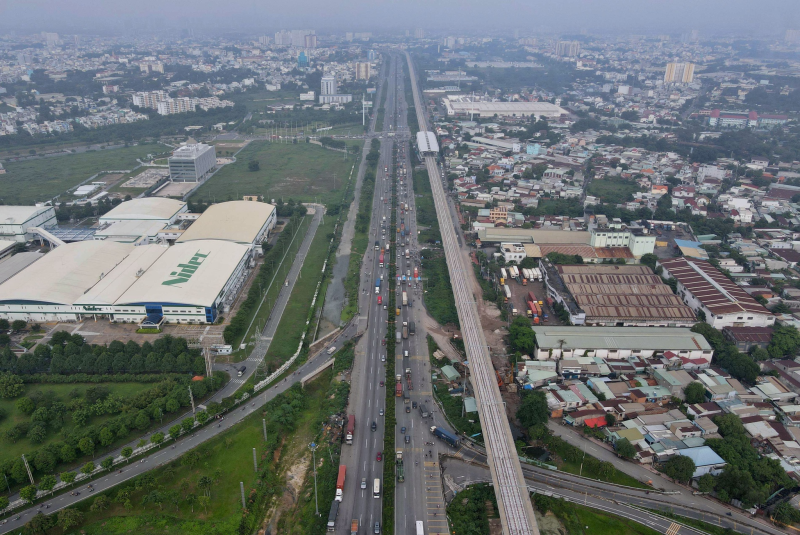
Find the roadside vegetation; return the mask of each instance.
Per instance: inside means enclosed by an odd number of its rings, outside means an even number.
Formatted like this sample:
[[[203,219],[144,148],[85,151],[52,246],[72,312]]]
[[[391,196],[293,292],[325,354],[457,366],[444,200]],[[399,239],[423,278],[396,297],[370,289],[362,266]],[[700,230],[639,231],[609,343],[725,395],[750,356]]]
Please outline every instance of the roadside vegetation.
[[[548,524],[548,518],[554,517],[565,531],[571,535],[581,535],[586,534],[599,535],[655,535],[661,533],[636,522],[619,516],[610,514],[558,498],[551,497],[540,494],[534,494],[533,501],[536,511],[544,517],[544,524]]]

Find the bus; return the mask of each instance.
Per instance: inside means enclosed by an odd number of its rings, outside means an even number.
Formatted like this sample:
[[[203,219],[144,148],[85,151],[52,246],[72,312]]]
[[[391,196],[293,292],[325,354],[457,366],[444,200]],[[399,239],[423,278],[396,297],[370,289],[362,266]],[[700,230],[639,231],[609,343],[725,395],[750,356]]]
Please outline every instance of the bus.
[[[424,526],[423,521],[416,521],[416,535],[425,535],[424,532]]]
[[[376,498],[380,498],[380,492],[381,482],[379,478],[375,478],[377,479],[374,479],[373,490],[373,497]]]

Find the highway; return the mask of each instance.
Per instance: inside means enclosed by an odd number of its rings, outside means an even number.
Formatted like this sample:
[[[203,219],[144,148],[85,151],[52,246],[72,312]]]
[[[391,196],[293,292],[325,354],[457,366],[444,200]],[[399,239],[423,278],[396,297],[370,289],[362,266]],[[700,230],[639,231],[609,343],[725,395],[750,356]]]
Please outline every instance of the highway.
[[[373,498],[373,480],[379,479],[383,488],[383,462],[391,462],[392,452],[388,452],[388,460],[377,461],[378,452],[384,455],[385,417],[385,388],[391,388],[393,384],[386,376],[385,361],[387,357],[385,343],[388,311],[384,308],[388,295],[387,269],[379,267],[381,248],[388,248],[385,233],[380,233],[382,218],[390,219],[390,203],[382,201],[391,196],[392,139],[382,135],[379,160],[377,166],[374,196],[367,250],[362,261],[359,294],[358,330],[362,335],[356,346],[348,411],[355,416],[355,433],[352,445],[344,445],[340,462],[347,467],[345,486],[336,526],[336,533],[349,534],[351,520],[357,519],[362,530],[372,532],[376,522],[382,522],[382,499]],[[377,97],[376,103],[380,102],[386,91],[386,106],[382,130],[389,131],[392,119],[395,97],[393,84],[387,82]],[[389,65],[388,80],[393,78],[395,65]],[[329,511],[331,504],[326,504],[320,509]],[[374,135],[371,127],[367,144]],[[376,293],[376,280],[380,280],[380,287]]]
[[[539,531],[518,458],[491,362],[466,270],[472,266],[465,266],[459,250],[456,230],[450,218],[436,155],[425,155],[425,161],[431,185],[445,253],[464,341],[481,424],[486,442],[491,473],[504,533],[510,535],[538,535]],[[425,106],[421,99],[411,56],[406,53],[420,131],[427,130]]]
[[[439,462],[440,454],[455,453],[447,444],[433,437],[430,426],[444,427],[452,431],[432,402],[431,377],[424,319],[427,313],[423,305],[422,281],[411,281],[416,267],[423,278],[420,262],[415,200],[412,176],[408,124],[408,108],[405,99],[405,76],[400,64],[404,57],[395,55],[395,60],[398,64],[396,80],[397,110],[396,121],[397,206],[396,221],[401,233],[395,231],[398,241],[396,264],[399,278],[396,300],[401,315],[397,318],[401,339],[396,349],[396,373],[403,375],[402,382],[405,396],[396,398],[395,409],[397,424],[395,439],[397,450],[402,451],[404,468],[404,482],[397,482],[395,497],[395,534],[415,534],[415,521],[422,521],[428,535],[449,535]],[[408,388],[406,370],[410,370],[412,389]],[[408,305],[402,306],[402,292],[406,292]],[[425,406],[430,415],[424,418],[420,406]],[[403,326],[408,330],[403,338]]]

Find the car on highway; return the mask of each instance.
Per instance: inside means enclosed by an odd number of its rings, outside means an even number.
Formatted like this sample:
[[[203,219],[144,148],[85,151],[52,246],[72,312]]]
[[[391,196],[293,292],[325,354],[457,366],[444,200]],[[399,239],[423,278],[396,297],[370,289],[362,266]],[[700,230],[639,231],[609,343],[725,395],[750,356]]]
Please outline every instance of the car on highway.
[[[378,452],[376,456],[376,461],[380,462],[381,460],[382,462],[382,452]]]
[[[406,427],[401,427],[401,434],[405,435],[406,431]]]
[[[382,296],[379,295],[377,298],[377,302],[379,305],[382,304]]]
[[[366,478],[362,478],[361,483],[360,489],[366,489],[367,487],[367,482]]]
[[[375,521],[374,532],[374,534],[379,534],[381,533],[380,526],[380,522]]]
[[[385,338],[383,339],[382,340],[381,342],[383,347],[384,346],[386,345],[386,339]]]
[[[379,415],[382,416],[384,415],[384,410],[382,407],[379,411]]]
[[[380,381],[380,386],[383,387],[384,387],[384,381]]]
[[[405,412],[408,413],[412,412],[411,411],[411,407],[408,406],[408,404],[405,408]]]
[[[371,425],[371,429],[372,431],[376,431],[377,427],[377,425],[375,421],[373,421]]]
[[[410,443],[410,435],[405,435],[404,440],[405,443],[408,444]]]
[[[412,408],[415,409],[417,408],[417,403],[418,402],[414,401],[412,403]]]
[[[387,356],[383,355],[381,357],[381,362],[385,362],[386,361],[386,357]]]

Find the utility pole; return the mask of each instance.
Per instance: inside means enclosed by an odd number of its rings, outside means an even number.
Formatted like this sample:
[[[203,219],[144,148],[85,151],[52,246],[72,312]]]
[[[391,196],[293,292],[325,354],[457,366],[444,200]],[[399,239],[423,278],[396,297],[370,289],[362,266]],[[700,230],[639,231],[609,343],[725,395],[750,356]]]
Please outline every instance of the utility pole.
[[[240,482],[240,490],[241,494],[242,508],[244,509],[246,508],[245,499],[244,487],[243,482]]]
[[[318,504],[317,491],[317,477],[316,471],[317,473],[315,458],[315,452],[317,445],[312,442],[309,446],[312,452],[312,460],[314,467],[314,474],[315,496],[315,506],[316,516],[319,516]]]
[[[267,439],[267,433],[265,419],[262,419],[262,425],[264,437],[264,440],[266,443]]]
[[[192,405],[192,411],[194,415],[196,413],[196,409],[193,397],[193,392],[192,394],[191,386],[188,386],[189,393],[191,405]]]
[[[254,472],[257,472],[258,468],[257,467],[256,448],[252,448],[253,458],[254,468]]]

